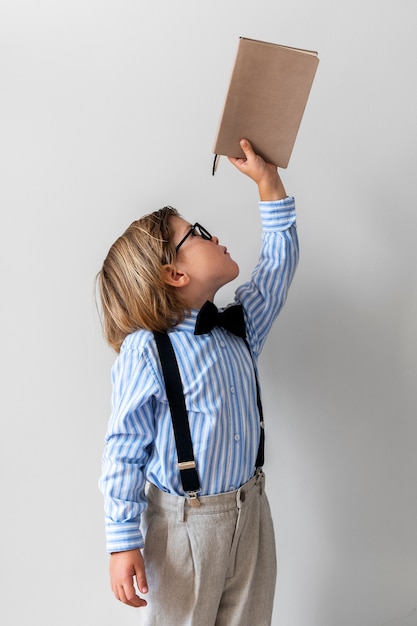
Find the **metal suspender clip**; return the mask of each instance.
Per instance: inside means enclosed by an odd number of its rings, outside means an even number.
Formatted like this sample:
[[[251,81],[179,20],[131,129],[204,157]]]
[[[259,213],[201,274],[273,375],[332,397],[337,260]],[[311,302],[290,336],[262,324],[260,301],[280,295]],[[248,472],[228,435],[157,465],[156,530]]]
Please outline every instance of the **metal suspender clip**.
[[[188,492],[189,494],[189,502],[191,507],[200,507],[200,502],[198,498],[198,492],[194,491],[190,492]]]
[[[200,490],[194,490],[192,491],[188,491],[189,497],[189,502],[191,507],[200,507],[200,502],[198,498],[198,494]],[[192,461],[188,461],[178,462],[178,467],[180,471],[194,469],[196,468],[196,463],[193,459]]]

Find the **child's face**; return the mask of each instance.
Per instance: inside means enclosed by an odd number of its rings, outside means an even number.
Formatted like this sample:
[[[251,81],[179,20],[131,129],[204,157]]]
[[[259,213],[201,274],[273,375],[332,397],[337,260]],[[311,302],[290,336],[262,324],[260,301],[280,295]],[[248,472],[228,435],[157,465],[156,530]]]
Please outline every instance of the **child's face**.
[[[225,246],[220,246],[218,238],[214,236],[210,239],[203,238],[197,230],[186,238],[179,248],[175,265],[177,270],[187,275],[189,279],[187,290],[193,298],[193,302],[189,302],[190,306],[201,306],[207,299],[212,300],[217,290],[238,276],[239,268],[236,262],[232,259]],[[172,216],[172,222],[174,229],[174,244],[178,245],[190,230],[192,226],[189,222],[178,216]]]

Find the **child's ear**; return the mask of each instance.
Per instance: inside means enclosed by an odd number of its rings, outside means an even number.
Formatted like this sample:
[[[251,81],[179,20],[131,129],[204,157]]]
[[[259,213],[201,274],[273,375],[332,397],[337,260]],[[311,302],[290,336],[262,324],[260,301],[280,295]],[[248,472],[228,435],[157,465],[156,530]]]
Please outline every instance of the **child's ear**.
[[[162,268],[162,275],[164,282],[172,286],[177,287],[183,287],[189,284],[190,278],[186,273],[180,272],[172,265],[164,265]]]

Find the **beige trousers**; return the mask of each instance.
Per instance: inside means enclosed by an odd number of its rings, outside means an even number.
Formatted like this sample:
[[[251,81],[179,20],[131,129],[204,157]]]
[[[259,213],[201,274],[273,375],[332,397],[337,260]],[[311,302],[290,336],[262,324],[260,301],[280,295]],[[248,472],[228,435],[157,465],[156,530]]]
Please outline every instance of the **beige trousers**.
[[[201,507],[190,507],[188,499],[167,494],[150,485],[147,493],[148,505],[144,517],[143,530],[145,534],[144,555],[149,591],[146,597],[149,606],[140,609],[141,624],[148,626],[270,626],[276,578],[276,557],[273,524],[264,486],[264,474],[260,473],[236,491],[218,495],[200,497]]]

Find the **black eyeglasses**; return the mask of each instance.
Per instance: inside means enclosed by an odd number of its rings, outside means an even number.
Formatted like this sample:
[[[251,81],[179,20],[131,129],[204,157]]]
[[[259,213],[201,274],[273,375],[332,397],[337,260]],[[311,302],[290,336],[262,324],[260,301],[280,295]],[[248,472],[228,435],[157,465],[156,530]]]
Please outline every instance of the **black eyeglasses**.
[[[177,253],[179,249],[186,240],[190,235],[194,235],[195,233],[200,236],[204,239],[206,240],[210,240],[212,239],[212,235],[202,226],[198,223],[195,223],[175,248],[175,249]]]

